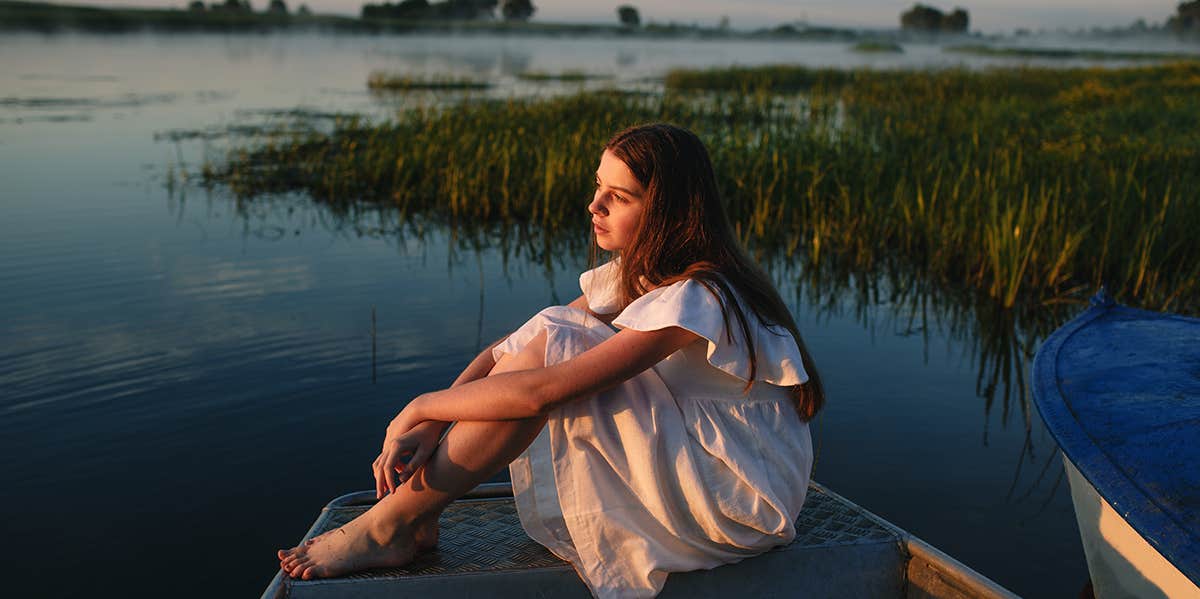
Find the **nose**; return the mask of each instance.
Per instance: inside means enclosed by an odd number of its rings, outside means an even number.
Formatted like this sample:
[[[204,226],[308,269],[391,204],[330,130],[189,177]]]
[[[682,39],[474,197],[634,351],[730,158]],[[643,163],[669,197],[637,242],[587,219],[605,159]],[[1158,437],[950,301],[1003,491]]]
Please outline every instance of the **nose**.
[[[595,215],[600,215],[602,216],[607,214],[607,209],[603,202],[601,201],[599,192],[597,193],[587,207],[588,212]]]

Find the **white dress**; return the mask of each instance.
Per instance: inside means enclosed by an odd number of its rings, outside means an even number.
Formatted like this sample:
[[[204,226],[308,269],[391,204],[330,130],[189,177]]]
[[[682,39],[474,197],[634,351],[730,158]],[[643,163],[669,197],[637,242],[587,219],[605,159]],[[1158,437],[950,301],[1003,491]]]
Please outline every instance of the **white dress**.
[[[650,331],[678,325],[704,337],[615,388],[562,406],[549,415],[546,427],[528,449],[509,466],[520,520],[529,536],[572,565],[596,597],[652,597],[662,589],[669,572],[706,569],[738,561],[791,541],[795,535],[794,524],[805,498],[813,461],[809,427],[799,419],[786,387],[807,381],[798,348],[786,328],[764,327],[749,313],[757,357],[756,381],[748,394],[743,392],[750,368],[741,328],[731,314],[733,342],[729,342],[718,301],[702,284],[689,280],[650,291],[627,306],[613,321],[614,327]],[[495,356],[514,354],[542,330],[547,330],[546,365],[568,360],[614,335],[614,330],[587,312],[557,305],[540,312],[494,349]],[[581,274],[580,283],[590,308],[599,315],[615,313],[615,262]]]

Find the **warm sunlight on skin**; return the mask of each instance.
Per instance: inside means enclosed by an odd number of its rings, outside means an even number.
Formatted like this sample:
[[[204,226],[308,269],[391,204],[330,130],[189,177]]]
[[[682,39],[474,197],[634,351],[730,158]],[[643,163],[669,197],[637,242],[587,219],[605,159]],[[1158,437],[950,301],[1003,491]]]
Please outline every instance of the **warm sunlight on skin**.
[[[645,190],[622,161],[617,158],[609,151],[605,149],[596,173],[595,190],[592,202],[587,207],[592,216],[593,227],[598,245],[607,252],[619,251],[627,246],[632,239],[640,221],[645,201]]]

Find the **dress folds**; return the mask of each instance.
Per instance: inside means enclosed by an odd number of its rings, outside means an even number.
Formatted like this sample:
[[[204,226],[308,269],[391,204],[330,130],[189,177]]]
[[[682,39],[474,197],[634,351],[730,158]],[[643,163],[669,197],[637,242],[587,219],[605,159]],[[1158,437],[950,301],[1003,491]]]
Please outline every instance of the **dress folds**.
[[[804,501],[813,462],[809,426],[799,419],[786,386],[807,381],[795,342],[783,329],[761,326],[751,314],[758,369],[752,386],[746,391],[749,361],[740,329],[733,320],[732,342],[720,313],[720,302],[700,282],[684,281],[650,291],[623,309],[613,322],[614,327],[649,331],[679,325],[703,337],[651,368],[608,390],[554,409],[538,438],[509,466],[518,513],[529,536],[573,565],[596,597],[653,597],[664,587],[668,573],[711,568],[758,554],[794,539],[794,522]],[[587,311],[562,306],[543,309],[494,349],[495,355],[518,353],[538,332],[547,332],[545,364],[564,363],[618,333]],[[610,315],[620,309],[614,300],[615,262],[581,274],[581,286],[593,312]]]

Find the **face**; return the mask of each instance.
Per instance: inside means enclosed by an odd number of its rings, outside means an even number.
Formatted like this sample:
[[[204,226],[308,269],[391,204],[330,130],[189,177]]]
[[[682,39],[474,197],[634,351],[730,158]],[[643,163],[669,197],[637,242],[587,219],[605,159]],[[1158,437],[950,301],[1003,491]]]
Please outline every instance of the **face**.
[[[596,187],[592,201],[587,207],[592,216],[593,227],[598,245],[606,251],[620,251],[630,243],[640,221],[646,199],[646,191],[633,175],[625,164],[609,151],[605,149],[596,173]]]

